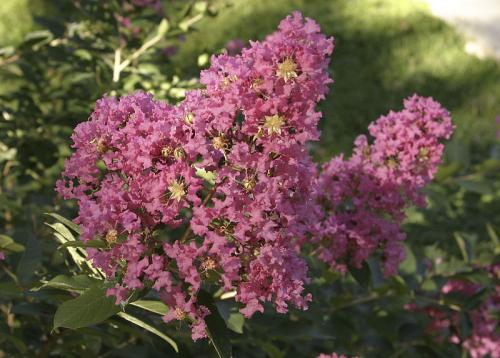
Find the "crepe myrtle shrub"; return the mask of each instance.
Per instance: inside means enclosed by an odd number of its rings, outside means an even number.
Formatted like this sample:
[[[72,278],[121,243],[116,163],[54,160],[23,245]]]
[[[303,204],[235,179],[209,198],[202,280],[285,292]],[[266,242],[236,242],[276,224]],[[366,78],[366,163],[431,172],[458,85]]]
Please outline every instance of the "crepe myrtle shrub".
[[[336,157],[318,169],[307,150],[307,142],[319,140],[317,103],[324,98],[331,80],[327,72],[334,41],[322,34],[317,23],[295,12],[280,23],[278,30],[261,42],[253,42],[238,55],[224,54],[212,57],[210,68],[200,74],[204,89],[188,91],[184,100],[175,106],[153,99],[152,95],[140,92],[118,98],[106,96],[99,100],[89,120],[78,125],[72,135],[74,152],[65,165],[57,190],[64,198],[78,201],[79,214],[75,221],[82,229],[80,239],[84,242],[102,242],[101,248],[87,247],[88,258],[110,283],[107,294],[115,298],[117,304],[127,302],[136,291],[153,290],[169,308],[163,318],[165,322],[182,321],[190,325],[193,341],[207,336],[207,320],[212,310],[199,300],[200,292],[207,290],[233,295],[243,315],[249,318],[269,303],[278,313],[286,313],[291,306],[305,310],[313,297],[307,291],[308,265],[304,257],[312,253],[336,270],[344,272],[350,267],[360,268],[369,257],[379,256],[387,276],[394,274],[404,257],[402,242],[405,238],[400,228],[406,207],[412,204],[426,205],[422,187],[433,178],[443,152],[442,140],[449,138],[453,130],[449,113],[433,100],[415,95],[405,100],[403,109],[381,117],[368,127],[373,140],[361,135],[355,140],[354,154],[350,158]]]

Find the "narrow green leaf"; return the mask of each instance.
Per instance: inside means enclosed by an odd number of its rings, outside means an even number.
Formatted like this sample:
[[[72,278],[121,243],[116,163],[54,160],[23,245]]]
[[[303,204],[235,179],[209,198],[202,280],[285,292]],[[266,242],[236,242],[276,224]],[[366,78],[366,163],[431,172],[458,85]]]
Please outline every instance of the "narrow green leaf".
[[[51,280],[43,284],[42,286],[32,289],[32,291],[37,291],[43,288],[52,288],[64,290],[68,291],[72,291],[81,292],[86,290],[97,284],[102,283],[102,281],[88,276],[89,275],[78,275],[74,276],[58,275]]]
[[[62,244],[58,247],[58,250],[70,247],[91,248],[106,248],[107,246],[106,242],[105,242],[101,240],[90,240],[85,242],[81,241],[69,241]]]
[[[208,292],[201,290],[198,295],[198,302],[208,308],[210,312],[210,314],[204,318],[207,325],[207,334],[219,358],[227,358],[232,357],[232,348],[226,325],[224,320],[219,313],[215,305],[212,297]]]
[[[43,40],[50,39],[54,36],[53,35],[49,30],[37,30],[39,31],[34,31],[30,32],[25,36],[24,41],[38,41]]]
[[[119,312],[121,307],[115,304],[115,298],[106,296],[106,286],[93,286],[77,298],[64,302],[58,309],[54,317],[54,328],[63,327],[73,329],[85,327],[100,323]]]
[[[152,333],[156,335],[164,340],[171,345],[174,350],[178,353],[179,352],[178,347],[175,341],[157,329],[145,322],[129,314],[123,312],[119,312],[117,315],[126,320]]]
[[[45,224],[50,227],[57,233],[58,233],[63,236],[66,240],[67,241],[76,241],[75,237],[67,227],[61,223],[57,222],[52,224],[46,223]]]
[[[159,25],[157,31],[158,36],[162,36],[162,37],[168,32],[169,28],[169,24],[168,20],[164,18]]]
[[[495,253],[498,251],[500,251],[500,241],[497,234],[492,225],[488,222],[486,225],[487,231],[490,238],[494,246]]]
[[[167,314],[168,310],[168,308],[164,303],[160,301],[146,300],[139,300],[129,303],[134,306],[139,307],[143,309],[163,316]]]
[[[471,260],[470,259],[466,245],[466,243],[464,239],[459,233],[455,232],[454,235],[454,237],[456,241],[461,253],[464,260],[464,261],[468,262]]]
[[[22,245],[17,243],[11,238],[5,235],[0,235],[0,250],[1,248],[4,252],[5,251],[16,253],[23,252],[26,248]]]
[[[473,180],[461,179],[457,179],[457,183],[464,189],[468,191],[473,192],[480,194],[487,195],[491,194],[493,191],[492,184],[485,181]]]
[[[78,234],[81,235],[81,231],[82,232],[79,226],[68,219],[58,214],[54,213],[46,213],[46,215],[50,216],[63,224],[71,229]]]

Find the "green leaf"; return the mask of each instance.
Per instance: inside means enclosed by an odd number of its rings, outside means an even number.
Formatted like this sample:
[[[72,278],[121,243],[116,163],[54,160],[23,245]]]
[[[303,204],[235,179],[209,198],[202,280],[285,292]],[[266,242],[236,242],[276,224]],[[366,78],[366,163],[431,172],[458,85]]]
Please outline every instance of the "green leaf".
[[[164,303],[160,301],[146,300],[139,300],[129,303],[134,306],[139,307],[143,309],[163,316],[167,314],[168,310],[168,308]]]
[[[67,219],[60,215],[55,213],[46,213],[46,215],[50,216],[66,226],[71,229],[78,234],[81,235],[81,231],[82,232],[79,226],[71,221],[72,220]]]
[[[31,45],[34,50],[37,50],[39,47],[48,43],[53,40],[53,34],[48,30],[40,30],[38,31],[34,31],[27,34],[24,39],[24,45]]]
[[[486,225],[487,231],[490,238],[494,246],[494,251],[495,253],[500,252],[500,241],[497,234],[492,225],[488,222]]]
[[[4,252],[5,251],[16,253],[23,252],[26,248],[22,245],[17,243],[11,238],[5,235],[0,235],[0,250],[1,248]]]
[[[162,37],[168,32],[169,28],[169,24],[168,20],[164,18],[159,25],[157,31],[158,36],[162,36]]]
[[[126,320],[152,333],[156,335],[164,340],[171,345],[174,350],[178,353],[178,347],[175,341],[157,329],[145,322],[133,316],[123,312],[119,312],[117,315]]]
[[[77,298],[65,302],[58,308],[54,317],[54,328],[62,327],[74,329],[86,327],[103,322],[120,311],[120,306],[115,304],[115,298],[106,296],[106,286],[93,286]]]
[[[454,236],[454,237],[460,250],[460,251],[465,262],[470,262],[471,257],[470,254],[471,253],[470,246],[466,240],[464,239],[462,235],[455,231]]]
[[[369,266],[367,262],[363,261],[361,268],[349,267],[349,271],[354,278],[358,283],[361,286],[366,289],[370,287],[371,277],[371,271]]]
[[[243,327],[245,319],[243,315],[239,312],[237,307],[235,306],[234,301],[228,300],[224,300],[218,301],[215,304],[221,317],[225,320],[227,327],[231,330],[242,335],[243,331]]]
[[[69,291],[75,291],[79,292],[84,291],[99,283],[102,283],[102,281],[88,276],[89,275],[81,275],[71,276],[59,275],[37,288],[32,289],[32,291],[37,291],[43,288],[52,288],[64,290]]]
[[[202,53],[204,54],[199,55],[197,61],[198,66],[201,67],[202,67],[208,64],[210,59],[209,55],[206,53]]]
[[[38,242],[37,238],[33,236],[30,236],[26,244],[26,249],[21,257],[17,267],[16,274],[20,282],[28,282],[38,268],[41,263],[41,249]]]
[[[457,183],[463,188],[468,191],[473,192],[480,194],[488,195],[492,193],[493,189],[491,183],[490,183],[483,181],[473,180],[461,179],[457,179]]]
[[[215,173],[211,171],[207,171],[204,169],[195,167],[196,171],[196,175],[201,178],[205,180],[210,184],[213,185],[215,185],[216,174]]]
[[[194,4],[193,9],[194,10],[197,12],[198,12],[202,13],[207,11],[208,5],[207,1],[199,1]]]
[[[90,240],[85,242],[81,241],[69,241],[62,244],[58,247],[58,250],[70,247],[93,248],[105,248],[108,246],[107,243],[101,240]]]
[[[404,244],[406,257],[404,261],[401,263],[400,268],[401,272],[405,273],[406,274],[410,274],[415,272],[417,268],[417,261],[413,252],[409,246],[410,245]]]
[[[53,229],[55,232],[60,234],[67,241],[74,241],[76,240],[74,236],[71,232],[66,226],[61,223],[57,222],[52,224],[46,223],[45,224]]]
[[[242,334],[243,334],[243,327],[245,320],[244,316],[241,313],[237,312],[231,312],[226,322],[228,328],[237,333]]]
[[[219,358],[227,358],[232,357],[232,348],[227,329],[225,322],[219,313],[215,305],[212,297],[208,292],[201,290],[198,295],[198,302],[208,308],[210,312],[210,314],[204,318],[207,325],[207,334]]]

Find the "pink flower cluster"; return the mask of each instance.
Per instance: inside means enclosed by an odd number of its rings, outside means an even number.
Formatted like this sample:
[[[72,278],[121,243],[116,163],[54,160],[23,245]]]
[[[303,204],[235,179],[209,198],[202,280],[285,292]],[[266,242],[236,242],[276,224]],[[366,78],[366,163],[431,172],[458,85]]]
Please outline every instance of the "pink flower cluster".
[[[0,252],[0,261],[5,259],[5,253],[1,251]]]
[[[364,134],[356,139],[353,154],[348,160],[339,155],[324,165],[318,180],[317,193],[317,200],[323,209],[323,217],[320,227],[316,229],[315,241],[319,244],[318,253],[320,258],[335,268],[345,272],[348,265],[358,267],[373,254],[379,255],[384,263],[384,275],[392,275],[397,271],[399,264],[405,257],[404,248],[400,243],[406,238],[400,227],[405,217],[405,210],[410,204],[425,205],[425,198],[420,189],[433,178],[441,159],[444,147],[441,141],[449,138],[454,129],[448,112],[432,99],[414,95],[404,101],[404,109],[381,117],[369,126],[369,131],[374,140],[370,142]]]
[[[155,100],[149,94],[139,93],[118,99],[106,97],[98,101],[90,120],[79,125],[73,135],[75,152],[68,161],[57,189],[66,199],[77,199],[80,212],[76,221],[82,228],[82,241],[101,240],[107,249],[88,249],[90,259],[116,285],[107,292],[120,302],[126,300],[133,290],[147,288],[155,289],[170,309],[164,320],[190,321],[193,339],[205,337],[207,308],[197,302],[200,289],[218,287],[224,292],[234,292],[245,317],[264,310],[264,303],[271,303],[279,313],[287,312],[290,306],[306,309],[312,295],[305,293],[308,266],[300,254],[301,246],[313,247],[320,257],[334,268],[344,270],[348,264],[358,266],[371,255],[379,251],[384,258],[386,275],[393,273],[404,256],[401,243],[405,236],[400,229],[405,207],[411,203],[424,204],[420,189],[432,178],[444,148],[440,141],[449,137],[453,129],[448,113],[433,100],[415,96],[408,99],[402,111],[382,117],[371,125],[372,145],[363,135],[357,139],[353,156],[347,160],[338,156],[324,166],[320,175],[308,152],[306,142],[319,139],[317,103],[324,98],[331,80],[328,74],[329,56],[333,49],[333,40],[325,37],[315,22],[297,12],[282,21],[277,32],[260,42],[253,42],[238,55],[213,56],[210,69],[200,73],[204,89],[188,92],[184,101],[175,107]]]
[[[215,285],[227,292],[236,291],[235,299],[242,304],[242,313],[249,317],[257,311],[263,312],[265,302],[273,303],[278,312],[286,312],[290,304],[305,310],[312,296],[303,292],[307,279],[307,265],[295,249],[293,238],[306,233],[304,222],[312,219],[314,202],[311,192],[317,170],[307,151],[306,141],[319,139],[317,125],[322,114],[315,110],[318,101],[324,98],[330,80],[327,69],[334,42],[324,36],[315,22],[295,13],[281,22],[279,30],[262,42],[254,42],[238,56],[221,55],[213,58],[211,67],[200,75],[206,89],[189,92],[181,104],[173,106],[153,100],[148,94],[138,93],[118,99],[106,97],[99,101],[89,121],[80,124],[73,135],[75,152],[67,162],[62,178],[57,184],[57,191],[68,199],[77,199],[80,211],[76,221],[82,228],[81,240],[101,239],[108,249],[88,249],[90,259],[117,285],[107,292],[123,302],[134,289],[154,288],[170,309],[164,321],[185,320],[191,323],[193,340],[206,336],[204,317],[210,312],[197,302],[197,295],[202,286]]]
[[[429,316],[431,320],[426,329],[431,335],[439,340],[449,339],[449,341],[455,344],[459,344],[467,350],[472,358],[479,358],[483,357],[500,358],[500,335],[498,331],[499,326],[494,314],[500,310],[500,286],[496,286],[494,290],[480,306],[467,313],[472,326],[470,335],[462,339],[458,336],[457,332],[461,332],[462,325],[460,321],[461,318],[458,312],[448,310],[442,307],[436,307],[432,306],[418,309],[414,306],[410,306],[409,309],[415,311],[422,311]],[[482,289],[481,285],[462,280],[450,280],[441,288],[441,294],[445,296],[452,294],[460,294],[466,297],[470,297],[478,292]],[[500,278],[500,265],[493,265],[487,269],[491,275]]]
[[[318,354],[317,358],[348,358],[348,356],[341,354],[333,353],[329,354],[325,354],[323,353],[319,355]],[[355,356],[351,357],[354,358],[358,358]]]

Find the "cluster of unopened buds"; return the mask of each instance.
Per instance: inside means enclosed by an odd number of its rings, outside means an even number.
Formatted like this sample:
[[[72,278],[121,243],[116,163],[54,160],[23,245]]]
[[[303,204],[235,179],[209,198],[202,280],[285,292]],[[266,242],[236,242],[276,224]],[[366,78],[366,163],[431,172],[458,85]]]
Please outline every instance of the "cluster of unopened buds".
[[[154,289],[170,309],[164,321],[183,320],[191,324],[193,340],[206,336],[205,317],[210,311],[196,300],[201,288],[217,288],[224,293],[233,293],[245,317],[264,310],[264,303],[271,303],[280,314],[288,311],[290,305],[305,310],[312,297],[306,291],[308,266],[301,256],[301,248],[310,247],[333,268],[343,270],[347,265],[358,266],[372,254],[381,254],[387,275],[393,273],[403,257],[401,242],[405,237],[399,230],[405,206],[413,202],[423,204],[419,189],[432,178],[444,150],[440,140],[450,137],[452,126],[448,113],[432,100],[415,96],[407,99],[404,110],[382,117],[369,127],[374,140],[370,145],[365,137],[357,138],[354,154],[349,160],[334,157],[320,172],[308,153],[307,142],[319,139],[317,103],[324,98],[331,80],[328,73],[329,56],[333,49],[333,39],[322,35],[317,24],[296,12],[282,21],[277,31],[262,42],[253,42],[238,55],[223,54],[212,58],[210,68],[200,73],[204,89],[188,92],[183,102],[174,106],[155,100],[148,94],[138,93],[118,99],[106,97],[98,101],[90,120],[79,125],[73,135],[75,152],[67,162],[63,177],[57,184],[57,190],[64,198],[77,200],[79,208],[77,222],[82,228],[81,240],[104,240],[108,249],[88,249],[90,260],[116,285],[107,292],[121,302],[137,289]]]

